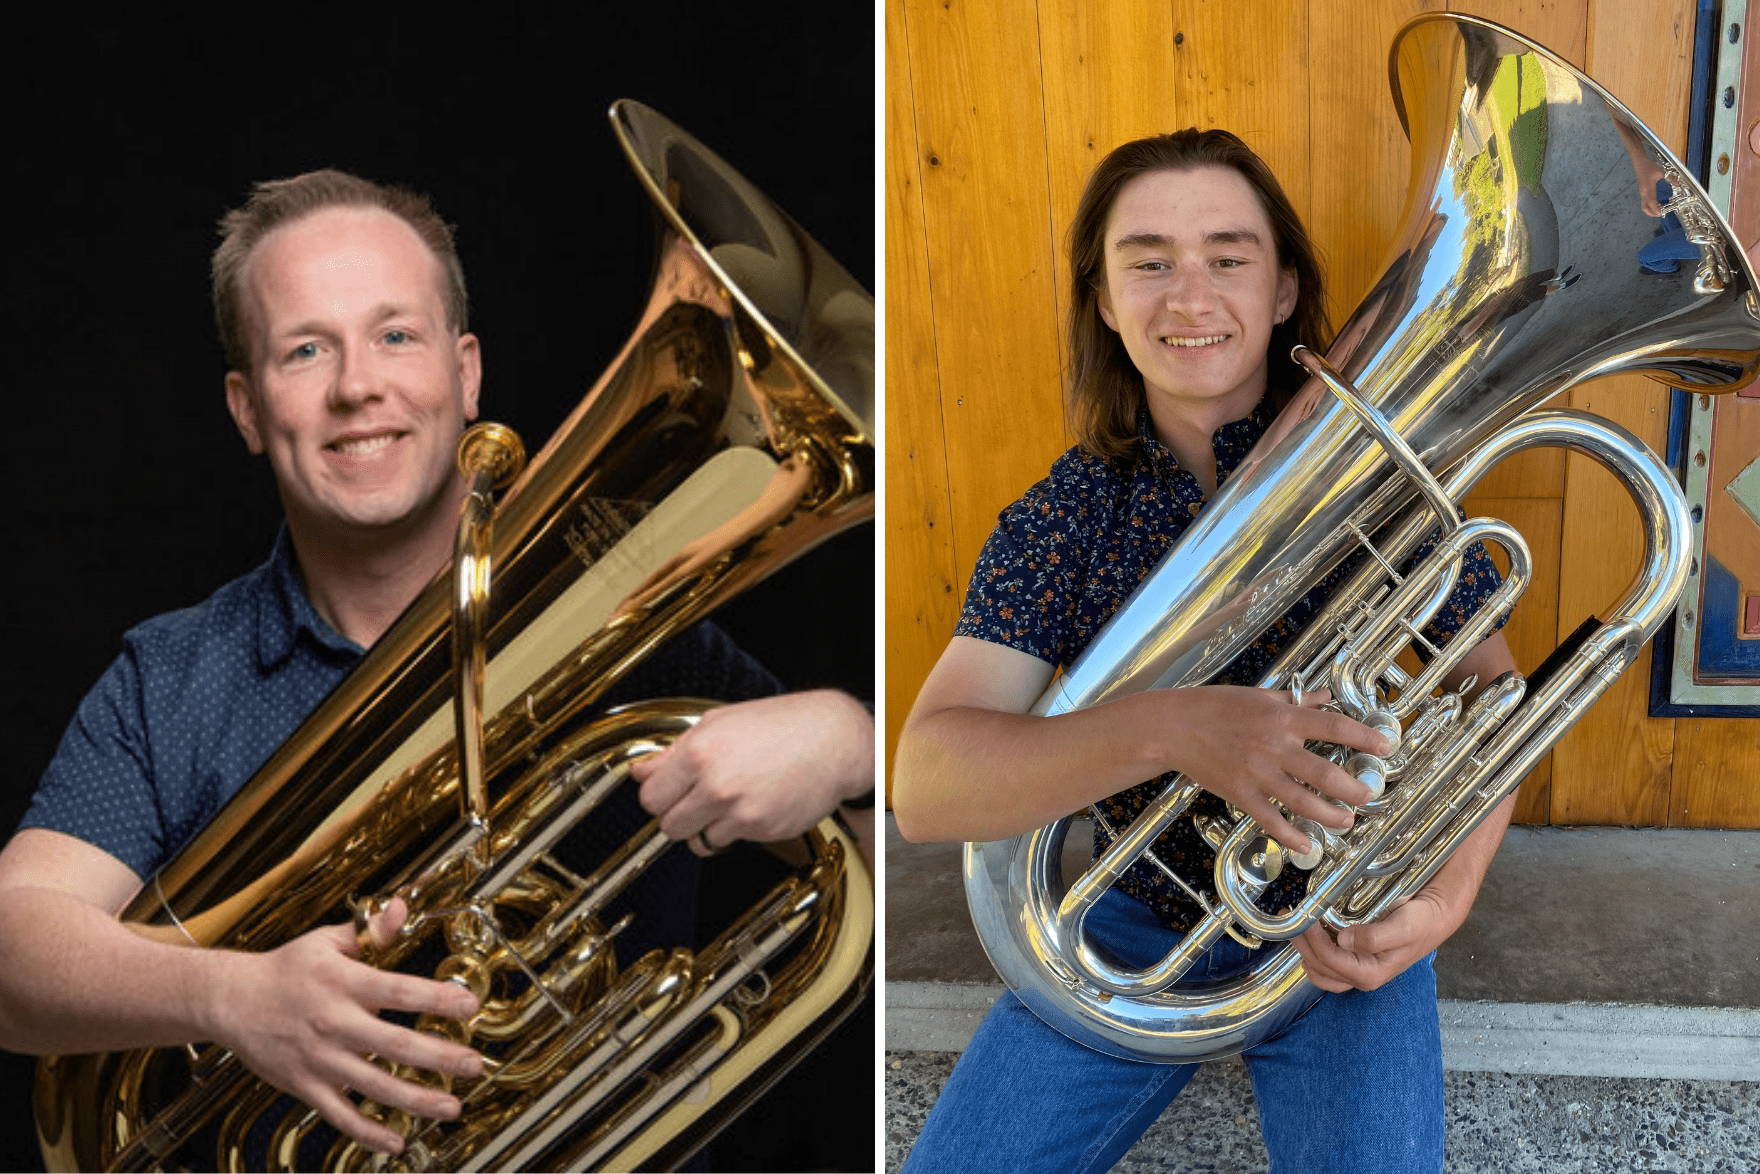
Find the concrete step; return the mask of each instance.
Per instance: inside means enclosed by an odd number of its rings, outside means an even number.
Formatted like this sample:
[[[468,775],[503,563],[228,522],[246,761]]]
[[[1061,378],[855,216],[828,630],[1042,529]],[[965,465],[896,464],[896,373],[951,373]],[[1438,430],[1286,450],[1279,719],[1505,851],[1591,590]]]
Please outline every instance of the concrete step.
[[[1445,1070],[1538,1075],[1760,1081],[1760,1010],[1745,1008],[1690,1008],[1619,1004],[1537,1004],[1443,999],[1438,1002]],[[960,1052],[1002,988],[999,984],[886,983],[886,1049]]]

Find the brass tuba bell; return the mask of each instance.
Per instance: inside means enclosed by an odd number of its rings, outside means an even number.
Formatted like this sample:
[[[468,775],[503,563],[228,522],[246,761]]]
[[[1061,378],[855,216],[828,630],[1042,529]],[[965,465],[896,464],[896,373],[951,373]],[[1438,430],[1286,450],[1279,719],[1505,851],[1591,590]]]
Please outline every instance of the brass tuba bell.
[[[458,1122],[416,1121],[364,1104],[407,1138],[391,1169],[635,1169],[680,1165],[862,1000],[872,979],[873,884],[851,834],[828,818],[802,838],[803,860],[703,949],[655,950],[620,970],[605,909],[673,845],[652,822],[582,876],[553,850],[627,779],[629,763],[672,742],[712,703],[683,699],[645,701],[594,714],[593,704],[663,642],[820,541],[872,516],[873,298],[798,226],[722,160],[651,109],[624,100],[610,109],[611,126],[662,223],[655,286],[632,338],[495,509],[487,492],[520,464],[506,431],[468,433],[460,457],[473,490],[461,522],[456,584],[432,583],[327,701],[121,914],[140,933],[194,946],[263,951],[397,895],[411,908],[405,930],[371,962],[416,968],[470,985],[483,1005],[471,1021],[418,1024],[473,1045],[488,1058],[482,1078],[449,1084],[464,1106]],[[278,1169],[370,1169],[382,1160],[344,1139],[325,1140],[316,1116],[260,1081],[223,1047],[212,1045],[45,1058],[34,1097],[39,1136],[49,1169],[239,1168],[250,1160]],[[454,677],[463,687],[454,737]]]

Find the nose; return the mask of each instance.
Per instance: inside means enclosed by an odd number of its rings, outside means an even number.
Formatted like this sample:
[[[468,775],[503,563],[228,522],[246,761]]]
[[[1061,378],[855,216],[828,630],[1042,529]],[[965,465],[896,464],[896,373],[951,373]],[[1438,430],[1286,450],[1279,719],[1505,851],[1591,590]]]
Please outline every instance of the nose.
[[[333,411],[344,412],[351,411],[382,398],[383,392],[374,364],[373,348],[363,345],[352,344],[343,346],[334,381],[330,390],[329,405]]]
[[[1215,306],[1215,298],[1207,267],[1200,263],[1181,263],[1169,274],[1166,290],[1166,309],[1193,321],[1198,321]]]

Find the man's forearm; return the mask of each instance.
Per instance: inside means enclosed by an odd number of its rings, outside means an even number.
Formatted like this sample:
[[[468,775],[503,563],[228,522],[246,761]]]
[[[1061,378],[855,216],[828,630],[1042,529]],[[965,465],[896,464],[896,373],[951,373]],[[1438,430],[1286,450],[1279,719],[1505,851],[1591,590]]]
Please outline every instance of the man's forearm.
[[[1450,932],[1465,920],[1514,812],[1515,796],[1513,792],[1499,804],[1461,845],[1431,880],[1430,885],[1457,913],[1458,919]],[[1477,676],[1479,690],[1484,691],[1498,675],[1517,668],[1502,633],[1497,631],[1468,653],[1444,681],[1444,689],[1455,689],[1470,676]]]
[[[1053,821],[1093,801],[1142,782],[1161,773],[1153,737],[1139,716],[1146,694],[1141,694],[1051,718],[968,707],[951,708],[911,720],[900,739],[893,774],[893,808],[902,835],[911,840],[992,840],[1012,836]]]
[[[215,984],[216,971],[228,961],[221,952],[195,950],[153,941],[134,933],[87,901],[53,889],[16,886],[0,889],[0,952],[8,961],[0,970],[0,1047],[30,1054],[71,1053],[178,1044],[211,1038],[213,1032],[206,1001]]]
[[[1434,875],[1427,886],[1442,898],[1455,919],[1449,929],[1450,935],[1459,928],[1470,911],[1490,864],[1496,853],[1512,816],[1516,798],[1513,792],[1495,807]]]

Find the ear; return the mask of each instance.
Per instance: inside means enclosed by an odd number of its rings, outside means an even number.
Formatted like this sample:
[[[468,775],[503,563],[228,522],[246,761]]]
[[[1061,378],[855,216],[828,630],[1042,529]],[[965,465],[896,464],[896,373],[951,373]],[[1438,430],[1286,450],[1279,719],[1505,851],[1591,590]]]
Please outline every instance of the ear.
[[[478,415],[478,402],[482,373],[479,341],[475,335],[467,333],[459,336],[456,342],[456,351],[464,421],[474,421]]]
[[[1105,324],[1116,333],[1119,328],[1110,303],[1110,295],[1108,290],[1103,284],[1096,294],[1096,306]]]
[[[1295,308],[1299,293],[1299,283],[1295,270],[1291,268],[1282,268],[1278,280],[1275,319],[1280,323],[1287,320]]]
[[[248,451],[254,455],[260,455],[265,451],[260,432],[247,377],[238,371],[229,371],[225,378],[225,386],[227,405],[237,427],[247,446]]]

